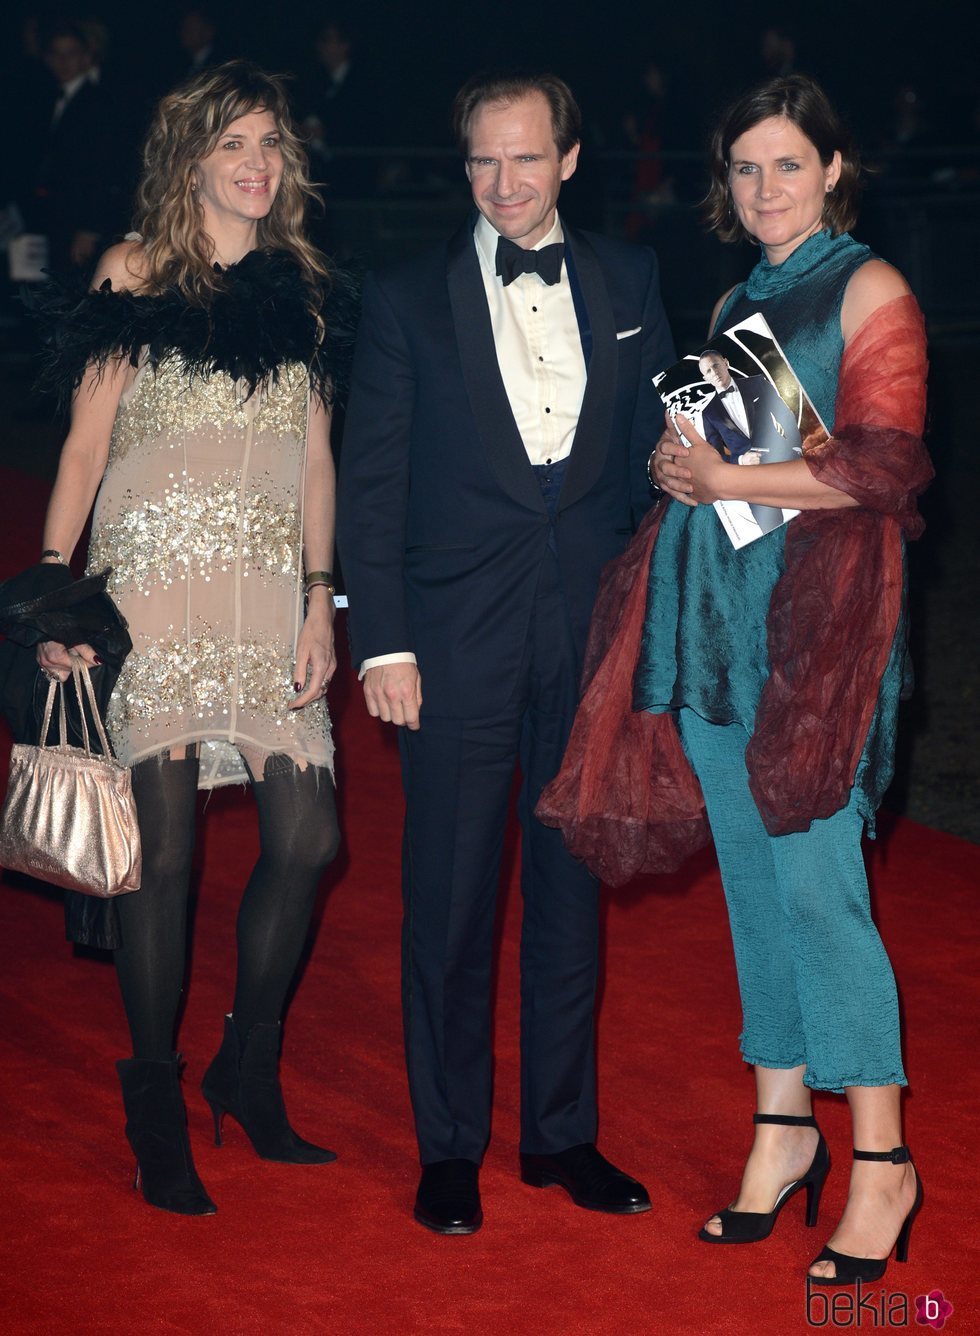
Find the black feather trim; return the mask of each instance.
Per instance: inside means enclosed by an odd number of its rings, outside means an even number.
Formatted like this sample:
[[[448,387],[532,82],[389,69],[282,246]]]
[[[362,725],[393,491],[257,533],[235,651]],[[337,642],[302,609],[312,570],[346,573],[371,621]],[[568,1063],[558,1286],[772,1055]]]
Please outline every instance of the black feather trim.
[[[99,291],[82,291],[52,282],[24,298],[38,320],[44,349],[40,383],[66,407],[90,364],[103,369],[111,360],[124,356],[135,367],[144,348],[154,370],[170,354],[179,353],[191,377],[223,372],[247,384],[250,395],[263,381],[276,381],[284,364],[300,362],[309,368],[311,390],[327,404],[343,400],[347,388],[358,312],[356,285],[348,273],[334,271],[320,312],[326,331],[320,343],[317,322],[308,310],[308,289],[293,258],[284,251],[254,251],[222,272],[222,285],[207,306],[191,305],[176,288],[154,297],[113,291],[107,281]]]

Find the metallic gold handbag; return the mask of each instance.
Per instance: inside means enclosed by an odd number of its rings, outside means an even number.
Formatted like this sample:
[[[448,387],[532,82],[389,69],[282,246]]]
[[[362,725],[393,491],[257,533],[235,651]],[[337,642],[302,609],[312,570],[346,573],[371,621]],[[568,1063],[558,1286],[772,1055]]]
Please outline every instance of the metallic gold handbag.
[[[86,664],[75,659],[73,673],[85,748],[70,747],[66,740],[65,684],[50,682],[39,747],[16,743],[11,750],[9,781],[0,824],[0,865],[65,888],[105,898],[138,889],[141,877],[141,846],[130,771],[112,756]],[[82,690],[83,686],[104,754],[92,753]],[[56,694],[59,707],[59,744],[46,746]]]

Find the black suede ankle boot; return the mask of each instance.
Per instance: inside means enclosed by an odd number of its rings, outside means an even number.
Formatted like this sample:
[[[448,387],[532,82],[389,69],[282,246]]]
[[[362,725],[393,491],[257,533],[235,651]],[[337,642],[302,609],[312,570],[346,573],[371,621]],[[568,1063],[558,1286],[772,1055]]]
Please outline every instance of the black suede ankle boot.
[[[179,1054],[167,1060],[126,1059],[117,1062],[127,1120],[125,1131],[137,1161],[135,1187],[141,1187],[146,1203],[164,1210],[187,1215],[206,1215],[215,1213],[217,1208],[206,1192],[194,1166],[188,1138],[186,1112],[179,1081]]]
[[[222,1145],[221,1125],[224,1114],[228,1113],[240,1123],[258,1155],[265,1159],[285,1163],[310,1164],[326,1163],[336,1159],[335,1153],[307,1142],[298,1136],[288,1123],[278,1072],[281,1029],[279,1024],[255,1024],[244,1037],[240,1036],[231,1016],[226,1016],[223,1041],[202,1082],[202,1092],[211,1108],[214,1119],[216,1145]]]

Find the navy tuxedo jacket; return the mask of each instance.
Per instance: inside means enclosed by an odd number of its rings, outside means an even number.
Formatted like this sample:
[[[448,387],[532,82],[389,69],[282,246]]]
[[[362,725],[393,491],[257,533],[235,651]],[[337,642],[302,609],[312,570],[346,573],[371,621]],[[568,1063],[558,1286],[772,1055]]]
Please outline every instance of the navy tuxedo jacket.
[[[601,566],[622,550],[650,502],[646,461],[662,430],[663,410],[651,378],[675,357],[660,297],[654,252],[565,227],[569,274],[588,366],[586,391],[553,527],[514,419],[496,359],[491,322],[470,221],[444,247],[381,272],[367,281],[341,456],[338,538],[348,594],[353,661],[410,649],[418,658],[426,713],[469,719],[497,713],[512,699],[521,668],[539,573],[553,532],[569,615],[581,656]]]
[[[737,384],[746,413],[750,434],[747,438],[727,411],[721,398],[716,395],[705,406],[702,417],[705,439],[721,452],[724,446],[733,461],[748,450],[754,449],[764,451],[764,462],[784,462],[801,456],[801,438],[795,418],[767,377],[759,375],[737,379]],[[774,417],[779,428],[773,425]]]

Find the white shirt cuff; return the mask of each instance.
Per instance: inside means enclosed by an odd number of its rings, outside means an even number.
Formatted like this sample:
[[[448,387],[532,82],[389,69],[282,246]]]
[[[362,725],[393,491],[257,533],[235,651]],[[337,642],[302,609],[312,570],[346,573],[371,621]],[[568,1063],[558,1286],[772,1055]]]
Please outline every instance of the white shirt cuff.
[[[366,659],[361,663],[358,675],[358,680],[362,680],[368,669],[395,663],[417,663],[416,656],[411,652],[400,652],[387,654]]]

